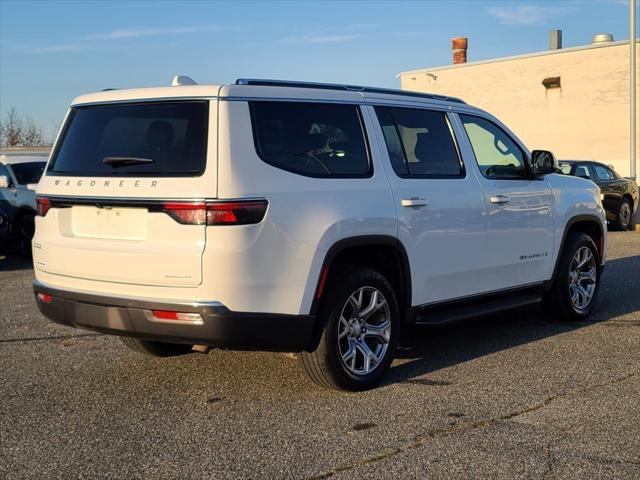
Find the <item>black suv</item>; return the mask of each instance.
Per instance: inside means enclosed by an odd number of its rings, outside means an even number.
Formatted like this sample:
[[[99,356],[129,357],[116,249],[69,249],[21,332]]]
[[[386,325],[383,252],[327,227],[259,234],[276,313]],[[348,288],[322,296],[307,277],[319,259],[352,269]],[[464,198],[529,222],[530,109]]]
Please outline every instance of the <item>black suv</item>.
[[[562,173],[591,180],[601,188],[603,204],[606,211],[608,221],[615,227],[621,230],[628,230],[631,224],[631,219],[638,205],[639,194],[637,184],[633,179],[622,177],[610,167],[601,163],[590,161],[560,161],[559,165]]]

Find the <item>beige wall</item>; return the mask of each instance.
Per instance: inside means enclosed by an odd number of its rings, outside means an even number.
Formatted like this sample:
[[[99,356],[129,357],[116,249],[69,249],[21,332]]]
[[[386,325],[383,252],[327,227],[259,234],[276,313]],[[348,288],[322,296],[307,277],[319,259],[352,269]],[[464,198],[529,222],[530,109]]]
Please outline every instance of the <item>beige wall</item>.
[[[487,110],[508,125],[530,149],[551,149],[558,159],[590,159],[613,165],[623,175],[629,175],[629,43],[625,43],[594,48],[561,50],[556,53],[449,67],[403,72],[400,76],[402,89],[443,94],[460,97],[470,104]],[[543,78],[561,76],[561,88],[547,90],[542,84]]]

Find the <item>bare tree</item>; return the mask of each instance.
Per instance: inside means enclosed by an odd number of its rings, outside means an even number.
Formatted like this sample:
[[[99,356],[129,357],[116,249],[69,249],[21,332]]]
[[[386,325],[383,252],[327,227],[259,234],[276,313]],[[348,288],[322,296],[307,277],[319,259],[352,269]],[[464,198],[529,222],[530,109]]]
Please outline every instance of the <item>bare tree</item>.
[[[13,106],[6,114],[5,120],[0,121],[0,145],[8,147],[32,147],[41,146],[45,143],[42,128],[36,125],[30,117],[26,116],[21,116]]]

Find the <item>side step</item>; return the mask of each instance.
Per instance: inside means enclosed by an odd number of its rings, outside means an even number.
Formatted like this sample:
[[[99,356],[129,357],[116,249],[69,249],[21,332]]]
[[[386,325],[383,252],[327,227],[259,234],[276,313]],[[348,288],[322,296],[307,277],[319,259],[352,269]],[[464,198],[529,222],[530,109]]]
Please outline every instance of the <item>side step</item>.
[[[487,301],[474,303],[466,302],[462,305],[454,303],[449,303],[446,305],[438,305],[427,307],[418,311],[415,325],[442,325],[475,317],[490,315],[503,311],[511,309],[539,303],[543,299],[540,293],[527,293],[500,299],[494,299]]]

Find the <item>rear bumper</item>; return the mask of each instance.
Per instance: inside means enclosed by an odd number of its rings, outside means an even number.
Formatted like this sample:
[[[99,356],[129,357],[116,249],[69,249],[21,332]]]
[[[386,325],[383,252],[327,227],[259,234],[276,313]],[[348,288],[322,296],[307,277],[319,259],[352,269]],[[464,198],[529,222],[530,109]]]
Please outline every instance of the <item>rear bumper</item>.
[[[109,297],[61,290],[46,286],[35,280],[33,284],[37,304],[41,313],[55,323],[112,334],[173,343],[198,344],[214,347],[245,350],[286,351],[296,352],[310,349],[314,332],[315,317],[311,315],[294,315],[234,312],[218,302],[200,303],[165,303]],[[199,313],[203,320],[202,325],[188,325],[152,322],[148,318],[151,310],[158,310]],[[38,293],[50,296],[48,303],[39,298]]]

